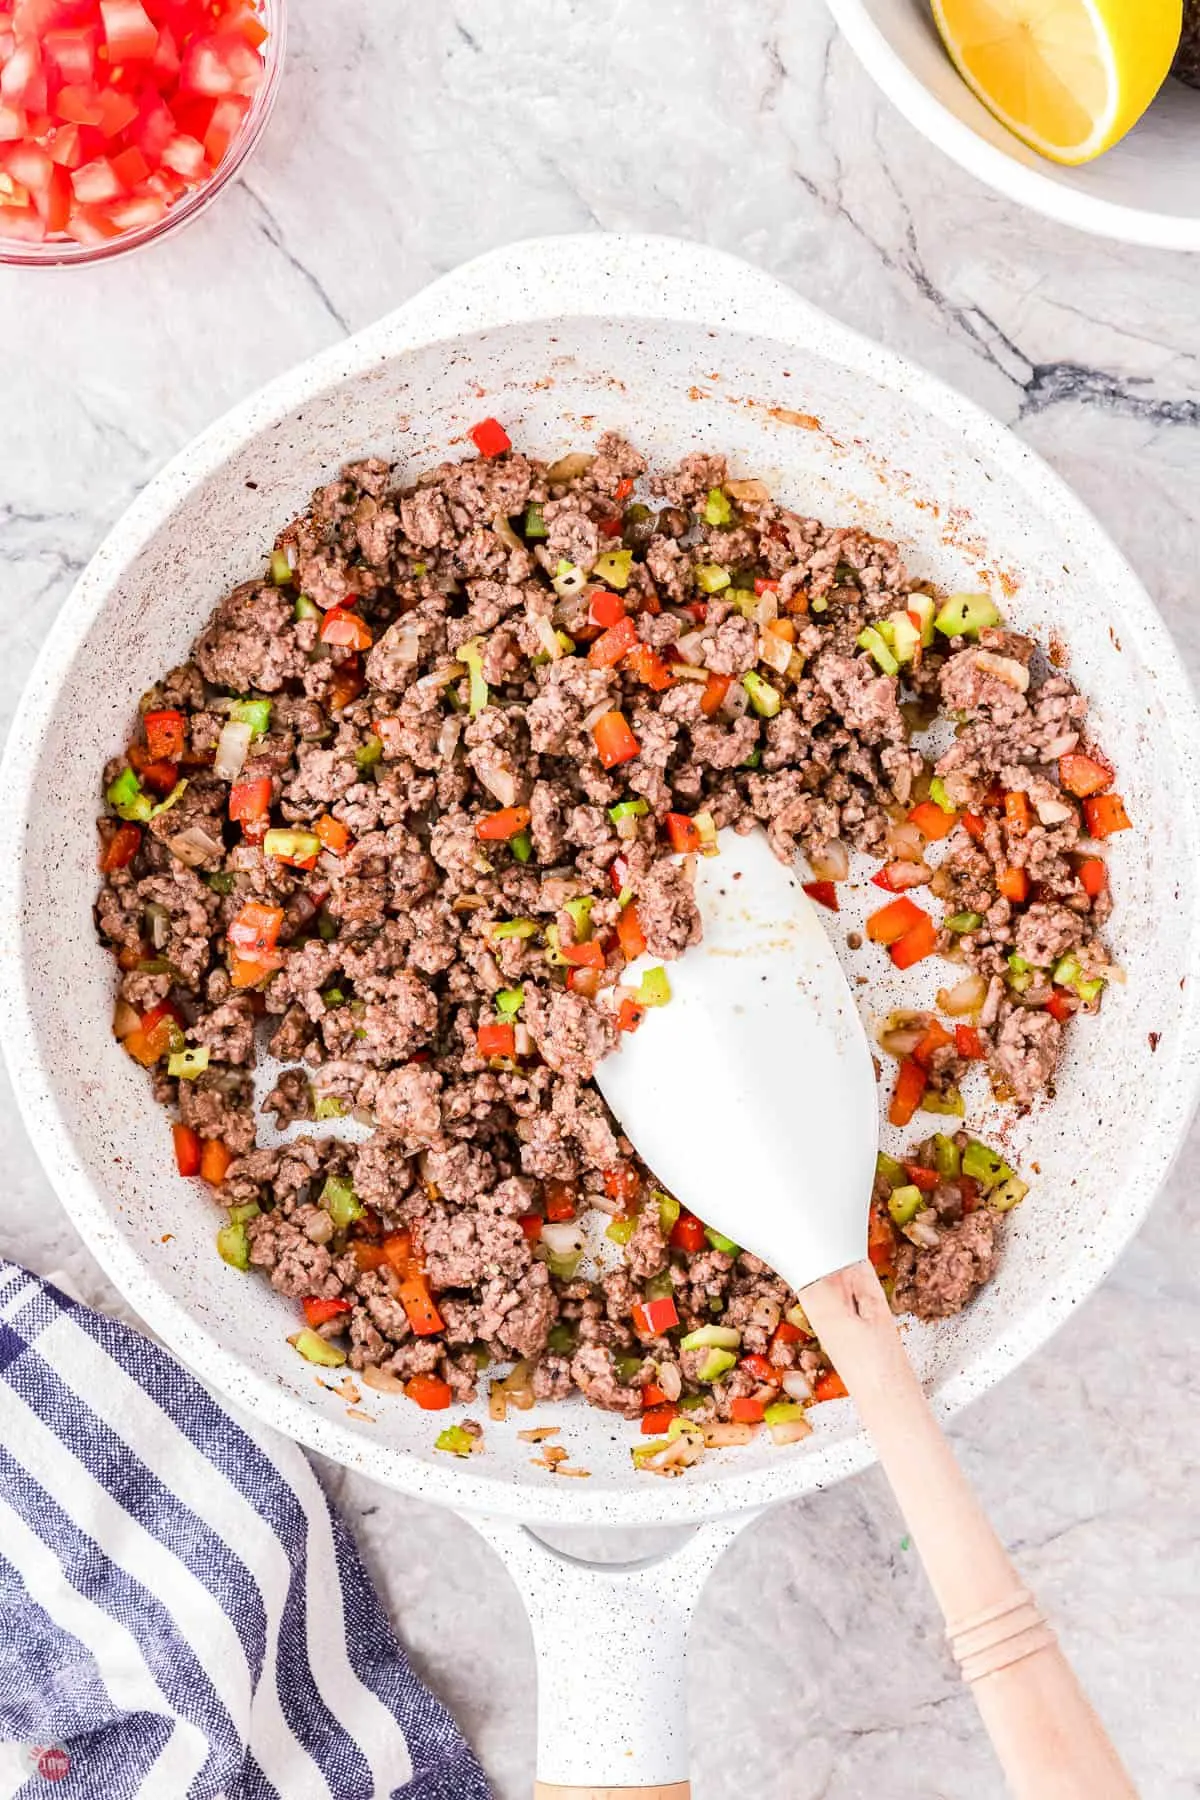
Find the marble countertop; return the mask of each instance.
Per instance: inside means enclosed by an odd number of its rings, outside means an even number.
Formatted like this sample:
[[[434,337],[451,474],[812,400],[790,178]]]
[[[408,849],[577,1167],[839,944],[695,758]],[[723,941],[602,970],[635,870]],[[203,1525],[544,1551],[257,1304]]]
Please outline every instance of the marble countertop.
[[[0,729],[7,720],[45,631],[102,534],[168,455],[258,383],[377,316],[459,261],[514,237],[591,229],[647,229],[706,239],[768,267],[827,310],[932,368],[1008,422],[1075,486],[1135,564],[1200,674],[1200,611],[1193,603],[1200,520],[1200,260],[1111,246],[1018,211],[945,161],[878,96],[815,0],[542,0],[341,0],[329,7],[297,5],[280,107],[257,158],[217,208],[178,238],[123,264],[56,275],[0,270],[5,355],[3,484],[0,488]],[[1193,1673],[1200,1630],[1200,1485],[1197,1481],[1200,1325],[1195,1132],[1191,1149],[1109,1282],[1048,1347],[956,1424],[957,1445],[999,1528],[1052,1615],[1148,1800],[1200,1795],[1200,1726]],[[970,1702],[951,1675],[931,1601],[877,1473],[768,1516],[741,1539],[708,1586],[695,1628],[691,1672],[696,1800],[744,1794],[786,1800],[998,1800],[1003,1790]],[[533,1649],[515,1591],[491,1553],[462,1522],[330,1468],[324,1474],[359,1535],[404,1640],[478,1746],[501,1800],[524,1800],[532,1784]],[[112,1291],[76,1240],[2,1091],[3,1250],[41,1271],[67,1270],[86,1297],[105,1304]]]

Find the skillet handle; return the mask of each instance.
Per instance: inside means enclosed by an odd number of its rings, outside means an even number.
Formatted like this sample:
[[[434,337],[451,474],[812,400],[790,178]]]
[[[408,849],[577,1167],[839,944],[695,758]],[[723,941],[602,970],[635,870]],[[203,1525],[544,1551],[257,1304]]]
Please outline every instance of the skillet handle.
[[[974,1697],[1016,1800],[1137,1800],[1136,1790],[1034,1600],[1026,1590],[943,1435],[909,1361],[874,1269],[865,1261],[824,1278],[801,1291],[803,1308],[854,1400],[908,1526],[945,1619],[950,1646]]]
[[[629,1563],[594,1563],[547,1544],[529,1528],[490,1517],[468,1515],[473,1525],[501,1556],[529,1611],[537,1659],[539,1695],[536,1800],[689,1800],[685,1654],[692,1613],[710,1571],[740,1530],[759,1514],[751,1513],[685,1530],[669,1551]]]

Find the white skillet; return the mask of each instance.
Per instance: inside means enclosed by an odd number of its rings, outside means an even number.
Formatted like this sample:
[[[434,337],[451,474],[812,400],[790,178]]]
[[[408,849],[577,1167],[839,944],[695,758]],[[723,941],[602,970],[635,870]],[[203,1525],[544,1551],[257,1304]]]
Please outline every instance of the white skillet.
[[[758,830],[744,838],[725,830],[717,857],[697,859],[695,890],[704,925],[703,942],[670,966],[671,997],[598,1070],[597,1082],[626,1133],[658,1178],[708,1223],[769,1263],[790,1283],[848,1388],[895,1494],[947,1622],[949,1639],[1015,1794],[1027,1800],[1136,1800],[1135,1790],[1035,1602],[1018,1577],[943,1436],[905,1353],[885,1296],[865,1252],[867,1215],[877,1143],[878,1103],[873,1059],[846,977],[796,873],[781,865]]]

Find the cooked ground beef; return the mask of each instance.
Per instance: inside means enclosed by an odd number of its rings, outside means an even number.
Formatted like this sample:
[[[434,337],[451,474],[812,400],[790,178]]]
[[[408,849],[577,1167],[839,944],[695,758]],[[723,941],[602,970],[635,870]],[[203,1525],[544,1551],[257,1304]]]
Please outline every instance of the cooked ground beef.
[[[1079,805],[1059,780],[1059,759],[1083,747],[1086,703],[1026,640],[993,625],[970,639],[935,636],[897,678],[859,640],[921,602],[893,545],[787,512],[755,482],[730,485],[720,455],[694,454],[633,497],[645,461],[611,434],[595,454],[549,468],[514,452],[439,466],[406,488],[375,458],[348,466],[278,538],[270,578],[245,582],[218,605],[187,662],[147,694],[130,758],[110,765],[98,927],[121,963],[119,1027],[179,1116],[184,1159],[203,1143],[234,1216],[229,1254],[262,1270],[358,1368],[440,1379],[465,1398],[488,1360],[526,1359],[534,1393],[558,1398],[575,1386],[597,1405],[636,1415],[646,1382],[720,1420],[758,1384],[742,1365],[707,1387],[681,1333],[719,1319],[740,1331],[743,1347],[822,1387],[821,1349],[785,1318],[796,1300],[757,1258],[711,1246],[694,1219],[677,1225],[590,1081],[598,1062],[640,1015],[622,980],[625,907],[656,957],[681,956],[701,935],[689,864],[671,858],[665,815],[706,815],[718,827],[765,828],[782,858],[868,851],[926,883],[904,815],[937,781],[963,821],[929,862],[945,908],[979,920],[939,941],[987,980],[977,1039],[1005,1096],[1024,1106],[1050,1087],[1068,1012],[1099,1003],[1107,886],[1084,876]],[[887,1188],[875,1194],[872,1249],[899,1308],[936,1318],[961,1308],[994,1269],[1000,1218],[974,1184],[940,1180],[914,1220],[891,1220]],[[354,1112],[375,1134],[360,1144],[321,1133],[258,1149],[251,1078],[258,1022],[282,1070],[264,1106],[280,1128]],[[622,1263],[583,1279],[571,1221],[591,1213],[634,1220]],[[955,741],[933,768],[915,743],[904,690],[959,716]],[[956,1042],[929,1053],[926,1078],[945,1103],[972,1052]],[[672,1299],[679,1325],[643,1335],[633,1315],[646,1296]],[[214,773],[249,720],[253,735],[234,783]],[[602,763],[603,714],[629,734]]]

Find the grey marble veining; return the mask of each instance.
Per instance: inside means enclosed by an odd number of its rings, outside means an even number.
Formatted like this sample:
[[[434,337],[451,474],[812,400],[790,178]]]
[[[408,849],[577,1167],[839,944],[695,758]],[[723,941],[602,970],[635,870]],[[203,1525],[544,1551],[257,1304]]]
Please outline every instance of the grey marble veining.
[[[6,721],[49,622],[102,533],[163,460],[255,384],[384,312],[436,274],[502,240],[553,232],[636,227],[707,239],[770,268],[829,311],[931,367],[1018,429],[1101,515],[1154,593],[1195,672],[1200,671],[1200,615],[1194,602],[1200,509],[1200,261],[1094,241],[1017,210],[945,161],[880,100],[814,0],[456,0],[342,0],[331,8],[296,4],[287,78],[269,135],[245,177],[207,218],[157,251],[89,273],[0,272],[0,314],[6,343],[0,529],[0,721]],[[1197,1132],[1188,1154],[1113,1278],[1049,1347],[957,1424],[957,1444],[998,1525],[1049,1609],[1149,1800],[1200,1795],[1194,1644],[1200,1639]],[[753,1793],[763,1800],[999,1800],[1002,1789],[973,1712],[947,1665],[933,1608],[879,1477],[871,1474],[761,1520],[717,1570],[698,1616],[691,1667],[696,1800]],[[533,1748],[532,1647],[516,1594],[492,1554],[463,1522],[326,1467],[417,1663],[457,1711],[505,1800],[529,1793]],[[112,1295],[67,1226],[3,1093],[4,1250],[40,1270],[63,1268],[99,1303]]]

